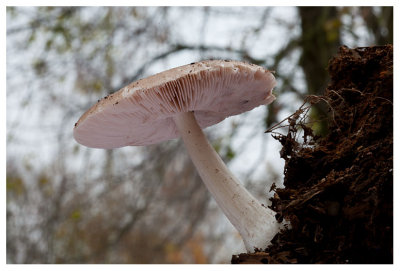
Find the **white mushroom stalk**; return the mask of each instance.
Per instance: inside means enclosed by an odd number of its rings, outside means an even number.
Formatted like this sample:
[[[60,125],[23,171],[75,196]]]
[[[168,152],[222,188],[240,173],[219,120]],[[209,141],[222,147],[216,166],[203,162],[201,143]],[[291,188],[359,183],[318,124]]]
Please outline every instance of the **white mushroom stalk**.
[[[264,207],[258,200],[253,197],[228,169],[223,161],[208,141],[202,130],[199,126],[192,112],[178,114],[174,118],[175,123],[179,131],[187,150],[203,181],[221,209],[233,225],[239,232],[243,239],[247,252],[253,252],[257,249],[263,249],[267,247],[272,239],[278,231],[278,225],[274,217],[274,212],[268,208]]]

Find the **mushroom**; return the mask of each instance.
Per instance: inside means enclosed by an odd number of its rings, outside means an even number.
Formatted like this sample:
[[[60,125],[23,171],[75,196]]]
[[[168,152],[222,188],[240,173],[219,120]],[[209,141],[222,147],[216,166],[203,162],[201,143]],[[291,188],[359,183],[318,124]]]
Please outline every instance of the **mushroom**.
[[[267,70],[259,66],[236,61],[216,60],[207,60],[171,69],[137,81],[104,98],[83,114],[74,127],[74,138],[81,144],[94,148],[112,149],[127,146],[136,146],[154,144],[180,136],[201,178],[221,209],[242,237],[248,252],[266,248],[279,229],[274,216],[276,214],[253,197],[229,170],[207,139],[201,129],[217,123],[229,116],[236,115],[250,110],[258,106],[271,103],[275,98],[272,94],[272,90],[276,83],[274,76]]]

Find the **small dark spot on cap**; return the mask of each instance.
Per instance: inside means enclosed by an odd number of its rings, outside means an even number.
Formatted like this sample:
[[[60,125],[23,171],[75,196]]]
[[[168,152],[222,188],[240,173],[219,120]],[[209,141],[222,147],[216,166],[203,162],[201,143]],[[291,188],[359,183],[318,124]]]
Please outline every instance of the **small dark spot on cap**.
[[[97,102],[100,102],[100,100],[97,100]]]
[[[249,100],[246,100],[242,101],[242,104],[246,104],[250,101]]]
[[[194,65],[195,63],[196,62],[192,62],[191,64],[190,62],[190,65]]]
[[[75,123],[74,125],[76,128],[77,124],[77,123]]]
[[[188,130],[188,134],[192,133],[190,132],[192,131]]]
[[[119,102],[118,101],[114,104],[118,104]]]

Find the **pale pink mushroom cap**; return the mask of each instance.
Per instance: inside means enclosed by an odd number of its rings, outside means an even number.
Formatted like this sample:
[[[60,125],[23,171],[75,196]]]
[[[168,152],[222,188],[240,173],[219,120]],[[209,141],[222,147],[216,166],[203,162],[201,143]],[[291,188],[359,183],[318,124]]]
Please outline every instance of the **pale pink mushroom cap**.
[[[195,118],[201,128],[205,128],[221,121],[228,117],[248,111],[260,105],[271,103],[275,98],[271,92],[276,83],[275,79],[271,72],[259,66],[236,61],[208,60],[174,68],[134,82],[118,91],[104,98],[84,113],[75,125],[74,132],[74,137],[79,143],[89,147],[109,149],[132,145],[148,145],[179,137],[174,121],[173,116],[182,112],[194,111]]]

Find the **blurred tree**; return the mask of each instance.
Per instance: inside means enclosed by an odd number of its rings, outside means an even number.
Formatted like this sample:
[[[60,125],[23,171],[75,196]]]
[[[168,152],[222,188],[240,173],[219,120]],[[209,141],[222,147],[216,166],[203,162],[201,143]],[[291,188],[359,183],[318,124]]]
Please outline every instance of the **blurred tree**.
[[[376,45],[380,45],[391,44],[393,43],[393,7],[389,7],[385,6],[387,7],[382,7],[378,8],[374,7],[361,7],[359,11],[360,14],[364,20],[367,26],[368,30],[372,35]]]
[[[322,95],[329,79],[327,68],[328,61],[336,52],[341,42],[340,38],[341,20],[337,13],[339,13],[336,7],[301,7],[299,10],[301,20],[302,34],[299,42],[302,52],[299,62],[300,67],[302,68],[304,73],[307,87],[306,93],[310,95]],[[316,134],[327,134],[327,122],[324,117],[327,113],[327,105],[320,103],[314,107],[310,115],[312,122],[318,120],[318,125],[314,125],[313,128]]]

